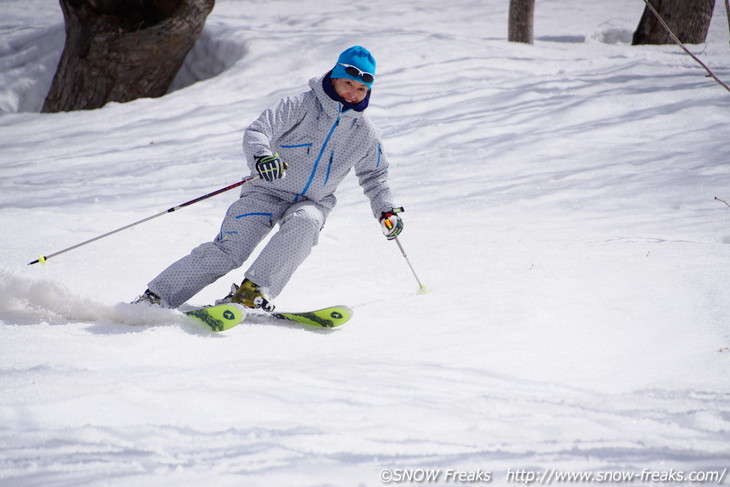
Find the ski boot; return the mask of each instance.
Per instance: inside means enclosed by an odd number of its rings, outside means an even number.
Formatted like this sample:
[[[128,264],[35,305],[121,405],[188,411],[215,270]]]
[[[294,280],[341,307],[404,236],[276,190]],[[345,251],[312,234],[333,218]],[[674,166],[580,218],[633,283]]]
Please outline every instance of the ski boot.
[[[144,293],[136,298],[131,304],[144,304],[157,307],[168,308],[165,302],[157,295],[148,289]]]
[[[271,297],[260,287],[248,279],[245,279],[240,286],[233,284],[229,295],[222,299],[216,301],[216,305],[228,303],[236,303],[252,309],[261,309],[267,312],[272,312],[274,308]]]

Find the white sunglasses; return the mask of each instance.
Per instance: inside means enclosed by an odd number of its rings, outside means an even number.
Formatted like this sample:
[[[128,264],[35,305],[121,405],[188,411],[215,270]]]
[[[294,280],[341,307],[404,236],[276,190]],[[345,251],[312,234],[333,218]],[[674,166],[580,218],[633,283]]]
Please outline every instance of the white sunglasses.
[[[353,65],[338,63],[339,65],[344,67],[347,74],[354,77],[359,77],[363,82],[368,83],[373,83],[374,79],[374,75],[372,73],[366,72]]]

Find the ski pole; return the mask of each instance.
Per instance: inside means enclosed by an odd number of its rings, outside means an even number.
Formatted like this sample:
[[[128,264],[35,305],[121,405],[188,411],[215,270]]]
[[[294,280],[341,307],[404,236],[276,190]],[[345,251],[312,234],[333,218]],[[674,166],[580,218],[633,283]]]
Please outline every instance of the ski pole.
[[[418,291],[417,289],[417,294],[424,294],[430,291],[429,290],[428,287],[421,282],[416,273],[409,259],[408,258],[404,249],[397,236],[394,239],[398,246],[400,250],[416,280],[419,286]]]
[[[257,175],[238,182],[226,187],[217,190],[189,201],[173,207],[151,216],[119,228],[67,248],[46,256],[42,255],[36,260],[32,261],[27,265],[32,265],[38,263],[44,264],[48,259],[88,244],[114,234],[161,216],[191,205],[230,190],[248,183],[253,180],[257,179],[261,176]]]

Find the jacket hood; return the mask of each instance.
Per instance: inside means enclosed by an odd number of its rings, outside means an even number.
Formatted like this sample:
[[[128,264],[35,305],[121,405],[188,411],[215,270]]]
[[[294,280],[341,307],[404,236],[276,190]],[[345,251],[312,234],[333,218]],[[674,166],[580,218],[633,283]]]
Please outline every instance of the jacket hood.
[[[323,83],[330,73],[329,72],[324,75],[310,79],[309,84],[310,87],[315,94],[318,100],[323,107],[327,114],[335,118],[339,116],[341,117],[354,119],[361,118],[364,114],[363,110],[359,111],[353,109],[349,109],[342,103],[335,100],[328,94],[324,91]]]

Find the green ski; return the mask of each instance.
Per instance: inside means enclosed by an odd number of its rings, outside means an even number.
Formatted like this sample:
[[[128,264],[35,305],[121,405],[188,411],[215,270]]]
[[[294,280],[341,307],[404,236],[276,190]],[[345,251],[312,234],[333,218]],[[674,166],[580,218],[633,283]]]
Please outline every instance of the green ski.
[[[183,311],[183,313],[196,319],[208,326],[214,331],[218,332],[230,329],[243,321],[246,315],[246,313],[243,307],[235,304],[223,304],[221,305],[204,307]]]
[[[308,328],[318,329],[339,327],[344,324],[352,317],[353,311],[345,306],[335,306],[313,311],[303,312],[282,312],[266,313],[259,310],[248,310],[242,306],[230,303],[213,306],[202,307],[183,311],[186,315],[194,318],[208,326],[212,330],[216,332],[227,330],[243,322],[257,323],[268,322],[288,322],[303,325]]]
[[[269,317],[279,320],[290,321],[317,328],[329,328],[341,326],[352,318],[353,310],[345,306],[334,306],[318,310],[306,312],[274,312]]]

